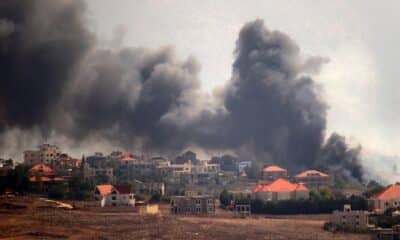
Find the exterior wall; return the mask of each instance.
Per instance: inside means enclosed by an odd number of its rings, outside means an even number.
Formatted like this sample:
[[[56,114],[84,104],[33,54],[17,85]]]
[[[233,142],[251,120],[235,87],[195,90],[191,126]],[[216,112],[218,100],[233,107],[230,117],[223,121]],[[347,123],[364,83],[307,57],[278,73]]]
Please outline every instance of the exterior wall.
[[[40,155],[42,162],[46,164],[50,164],[53,161],[57,160],[61,153],[59,148],[57,146],[48,144],[44,144],[40,146],[39,145],[40,151]]]
[[[39,164],[41,163],[40,152],[41,151],[30,150],[28,150],[24,152],[24,164],[29,165],[34,165]]]
[[[53,161],[59,160],[58,159],[61,153],[59,148],[57,146],[48,144],[44,144],[40,146],[39,145],[39,150],[28,150],[24,152],[24,163],[28,165],[43,164],[49,164]]]
[[[301,190],[303,191],[282,192],[259,192],[255,193],[255,198],[264,201],[274,201],[289,200],[308,199],[309,197],[309,191],[305,191]]]
[[[171,197],[171,213],[174,214],[186,214],[191,215],[208,214],[215,213],[215,201],[212,197],[208,196],[195,196],[191,197],[181,196],[175,196]]]
[[[303,177],[296,177],[296,181],[299,182],[303,182],[307,188],[317,188],[322,186],[326,186],[328,187],[332,185],[332,182],[330,177],[328,176],[311,175],[309,175],[311,176]]]
[[[136,194],[145,194],[149,195],[156,194],[164,195],[165,193],[165,184],[162,182],[150,182],[146,183],[140,182],[139,183],[135,183],[133,187]]]
[[[104,200],[104,206],[135,206],[135,200],[134,195],[133,193],[127,194],[120,194],[116,192],[113,192],[107,195],[103,196],[102,196],[98,194],[95,195],[95,199],[98,200],[100,200],[100,206]]]
[[[348,228],[355,229],[366,229],[368,226],[368,212],[366,211],[355,211],[349,210],[347,211],[334,211],[331,217],[331,222]]]
[[[378,213],[384,213],[387,209],[391,208],[395,208],[400,207],[400,197],[396,198],[390,199],[387,200],[377,199],[368,199],[368,206],[371,211],[374,211]]]
[[[287,177],[287,171],[273,171],[271,172],[263,172],[263,177],[262,175],[263,180],[267,181],[268,182],[272,182],[279,178],[283,178],[286,179]]]
[[[308,191],[304,190],[300,190],[302,191],[297,191],[296,190],[294,199],[298,200],[301,199],[308,199],[309,197],[309,191],[307,190]]]

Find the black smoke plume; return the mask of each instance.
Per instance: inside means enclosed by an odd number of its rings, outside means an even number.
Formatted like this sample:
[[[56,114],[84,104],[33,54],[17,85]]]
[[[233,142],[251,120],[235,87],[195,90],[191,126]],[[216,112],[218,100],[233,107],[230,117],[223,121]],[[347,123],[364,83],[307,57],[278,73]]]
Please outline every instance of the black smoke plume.
[[[319,94],[320,88],[308,74],[316,74],[327,59],[319,57],[303,59],[295,42],[282,32],[268,30],[261,19],[248,23],[241,30],[237,41],[231,80],[219,94],[212,97],[203,92],[198,78],[199,66],[195,59],[178,60],[170,48],[153,51],[142,48],[121,47],[107,48],[99,46],[95,35],[89,29],[86,17],[86,4],[82,1],[54,1],[48,0],[26,1],[10,1],[0,1],[0,133],[16,129],[29,132],[34,129],[44,136],[51,135],[61,136],[76,144],[88,142],[93,145],[100,139],[114,146],[166,154],[177,153],[188,147],[198,147],[210,151],[227,151],[236,153],[240,158],[267,163],[275,163],[296,170],[317,166],[319,161],[338,166],[349,172],[353,177],[361,179],[363,173],[358,160],[359,151],[349,149],[340,136],[334,135],[324,144],[326,121],[326,105]],[[3,138],[0,143],[8,140]]]

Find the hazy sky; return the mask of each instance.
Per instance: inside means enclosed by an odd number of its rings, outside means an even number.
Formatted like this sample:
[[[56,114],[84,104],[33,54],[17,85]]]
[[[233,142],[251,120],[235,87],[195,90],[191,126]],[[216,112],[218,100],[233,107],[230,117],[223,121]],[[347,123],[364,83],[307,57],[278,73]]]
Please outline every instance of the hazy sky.
[[[93,27],[105,39],[112,39],[112,33],[117,29],[125,31],[124,45],[143,46],[153,49],[168,45],[173,46],[181,59],[193,54],[197,58],[202,67],[200,75],[204,88],[210,91],[215,87],[222,84],[230,77],[233,49],[238,32],[245,22],[259,18],[264,19],[267,27],[287,33],[297,42],[305,56],[319,55],[330,59],[317,78],[323,89],[325,98],[329,105],[328,127],[329,131],[337,131],[363,144],[365,152],[377,152],[387,154],[397,154],[400,142],[398,122],[400,118],[400,102],[399,89],[397,60],[400,56],[400,49],[396,46],[400,39],[400,30],[397,26],[400,4],[396,1],[387,1],[383,4],[376,1],[246,1],[193,1],[157,0],[138,1],[124,0],[115,1],[103,0],[89,1],[90,20]]]

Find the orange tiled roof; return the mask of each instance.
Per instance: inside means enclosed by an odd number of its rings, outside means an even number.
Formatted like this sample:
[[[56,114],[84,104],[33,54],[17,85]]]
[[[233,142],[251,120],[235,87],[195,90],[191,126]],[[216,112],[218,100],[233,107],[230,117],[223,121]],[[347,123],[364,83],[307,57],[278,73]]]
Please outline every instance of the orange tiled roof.
[[[302,178],[307,177],[311,175],[317,175],[321,177],[328,177],[329,175],[319,171],[315,170],[309,170],[302,172],[296,175],[295,177],[298,178]]]
[[[96,189],[99,191],[100,195],[104,196],[110,194],[113,188],[113,186],[111,185],[98,185],[97,184]]]
[[[304,186],[305,185],[301,183],[297,184],[294,184],[284,179],[280,178],[269,184],[263,185],[261,184],[257,185],[253,190],[254,193],[259,192],[283,192],[302,191],[308,191],[308,188]]]
[[[389,186],[382,191],[371,196],[371,198],[383,200],[389,200],[395,198],[399,198],[400,196],[400,186],[399,184],[396,184]]]
[[[35,173],[36,172],[40,172],[44,174],[42,175],[52,175],[54,174],[54,170],[46,165],[42,164],[38,164],[34,166],[28,171]]]
[[[126,184],[124,185],[114,185],[114,188],[121,194],[127,194],[131,193],[131,186]]]
[[[269,166],[263,169],[264,172],[280,172],[284,171],[286,172],[287,170],[282,168],[278,166],[272,165],[274,166]]]
[[[128,153],[127,153],[123,155],[121,159],[121,160],[126,161],[131,161],[138,160],[130,154]]]
[[[30,182],[59,182],[64,181],[64,178],[58,177],[50,178],[45,176],[41,176],[38,178],[35,176],[31,176],[29,179]]]

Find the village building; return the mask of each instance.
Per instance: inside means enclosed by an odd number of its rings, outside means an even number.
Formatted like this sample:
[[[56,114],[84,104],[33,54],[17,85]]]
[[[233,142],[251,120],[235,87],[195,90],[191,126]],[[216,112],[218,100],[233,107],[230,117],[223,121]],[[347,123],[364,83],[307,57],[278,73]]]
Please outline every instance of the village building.
[[[296,175],[295,178],[297,182],[301,182],[305,184],[308,188],[316,188],[324,186],[324,187],[328,187],[332,186],[332,182],[331,178],[328,174],[315,170],[307,170]]]
[[[43,144],[38,147],[40,149],[38,150],[30,150],[24,151],[24,164],[26,165],[47,164],[51,164],[58,159],[61,153],[61,152],[58,146],[53,145],[49,144]]]
[[[237,172],[239,159],[233,156],[229,155],[224,155],[220,157],[215,156],[211,158],[210,163],[220,164],[220,170],[224,171],[233,172]]]
[[[196,164],[199,160],[198,161],[197,157],[196,153],[195,153],[191,151],[186,151],[186,152],[176,158],[173,162],[175,164],[182,164],[189,163]]]
[[[134,194],[130,185],[97,185],[95,190],[94,192],[94,196],[95,200],[99,201],[101,207],[108,206],[135,206],[135,201]]]
[[[65,183],[65,179],[61,177],[57,176],[54,170],[48,166],[43,164],[38,164],[29,169],[29,181],[32,186],[33,189],[36,189],[42,191],[47,191],[50,186],[56,184],[61,184]]]
[[[332,213],[331,220],[332,223],[345,229],[352,230],[365,230],[369,227],[368,220],[368,211],[356,210],[351,210],[351,205],[347,204],[345,204],[343,210],[343,211],[336,210]]]
[[[182,214],[195,215],[210,214],[214,214],[215,212],[216,205],[215,200],[214,198],[208,195],[195,195],[193,196],[171,196],[170,204],[171,206],[171,213],[174,214]]]
[[[250,216],[251,214],[251,205],[249,204],[235,204],[235,215],[241,217]]]
[[[91,167],[87,162],[85,158],[84,158],[80,166],[80,174],[83,178],[87,180],[91,180],[97,178],[103,179],[104,182],[113,182],[114,180],[114,173],[113,168],[109,167],[101,167],[101,164],[97,167]]]
[[[262,174],[262,179],[264,180],[262,181],[267,183],[272,182],[280,178],[287,179],[288,175],[287,170],[278,166],[276,166],[272,165],[274,166],[269,166],[264,168]]]
[[[245,171],[247,170],[245,169],[249,169],[252,165],[252,162],[250,161],[242,161],[238,163],[238,172],[241,173]]]
[[[134,180],[133,183],[133,190],[135,194],[153,195],[157,194],[161,196],[165,195],[165,184],[162,182],[143,182],[138,180]]]
[[[108,160],[109,160],[107,156],[100,152],[95,152],[94,154],[86,157],[83,157],[88,165],[92,168],[103,168],[107,166],[107,164]]]
[[[120,158],[120,164],[123,165],[129,165],[133,164],[138,161],[137,157],[132,154],[126,153]]]
[[[394,184],[387,187],[382,191],[371,196],[368,200],[368,204],[369,210],[373,211],[378,214],[380,214],[384,213],[387,209],[392,208],[396,208],[400,207],[400,184]]]
[[[65,153],[61,153],[59,157],[57,163],[54,165],[59,166],[65,169],[72,168],[76,168],[80,167],[81,161],[81,160],[74,158]]]
[[[260,200],[267,201],[293,200],[304,199],[309,199],[309,189],[301,183],[293,183],[281,178],[279,178],[273,182],[269,184],[259,184],[254,187],[253,191],[253,197]]]
[[[2,176],[6,176],[8,173],[8,171],[14,169],[15,167],[14,163],[12,159],[0,159],[0,177]]]
[[[183,184],[213,184],[217,183],[217,178],[218,176],[216,172],[194,172],[190,173],[181,173],[180,176],[180,183]]]

